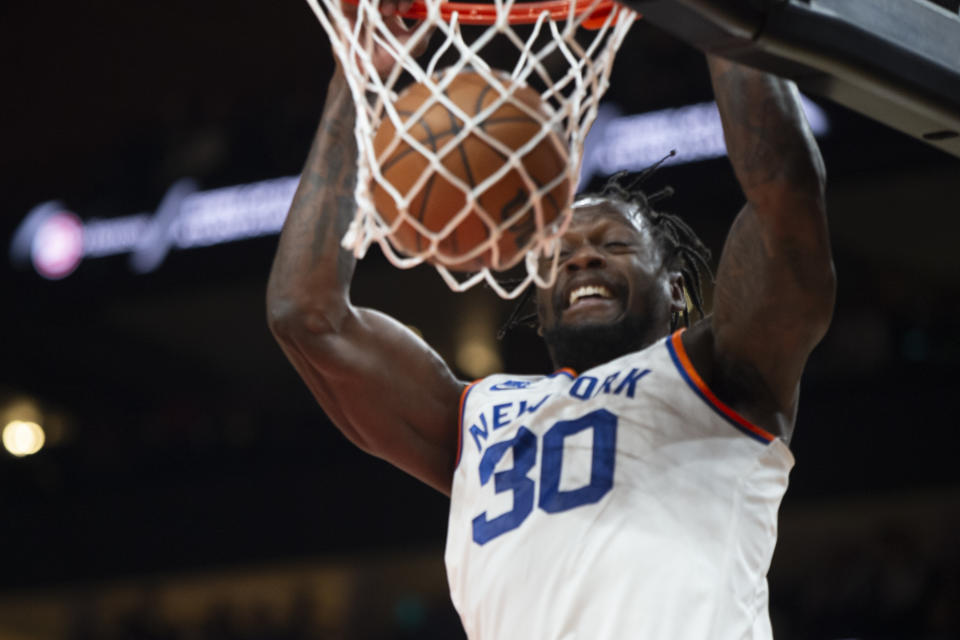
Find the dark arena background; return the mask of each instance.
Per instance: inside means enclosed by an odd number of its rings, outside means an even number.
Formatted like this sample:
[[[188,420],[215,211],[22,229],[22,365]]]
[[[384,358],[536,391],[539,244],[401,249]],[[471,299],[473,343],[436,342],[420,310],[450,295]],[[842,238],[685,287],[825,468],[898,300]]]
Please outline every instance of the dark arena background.
[[[284,208],[316,127],[333,63],[325,34],[305,2],[222,1],[145,3],[92,2],[6,3],[0,12],[2,66],[2,332],[0,340],[0,515],[0,640],[166,640],[458,638],[463,635],[447,594],[442,558],[447,502],[441,495],[351,446],[329,423],[270,336],[265,320],[264,289]],[[840,290],[832,329],[808,363],[793,448],[797,462],[781,512],[780,539],[770,576],[771,614],[778,639],[960,639],[960,437],[955,398],[960,380],[960,158],[811,93],[810,112],[830,173],[829,213]],[[727,161],[716,153],[703,55],[643,20],[635,26],[621,50],[585,164],[586,187],[611,170],[642,167],[676,147],[679,155],[652,178],[651,188],[673,185],[678,193],[662,206],[685,217],[717,254],[742,198]],[[358,267],[354,301],[380,308],[421,332],[465,379],[503,368],[517,372],[544,372],[549,364],[534,332],[515,330],[499,343],[493,337],[512,307],[482,289],[454,296],[428,267],[399,273],[374,250]],[[939,0],[935,10],[957,18],[958,1]]]

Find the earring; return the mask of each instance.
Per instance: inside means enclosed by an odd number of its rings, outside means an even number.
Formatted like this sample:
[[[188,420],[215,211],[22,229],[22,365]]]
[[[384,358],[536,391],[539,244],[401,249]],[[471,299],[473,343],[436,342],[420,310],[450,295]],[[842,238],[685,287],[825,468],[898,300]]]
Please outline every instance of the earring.
[[[671,327],[670,331],[672,333],[678,330],[681,326],[685,327],[689,327],[689,314],[687,309],[683,309],[682,311],[673,311],[671,314],[671,318],[670,323]]]

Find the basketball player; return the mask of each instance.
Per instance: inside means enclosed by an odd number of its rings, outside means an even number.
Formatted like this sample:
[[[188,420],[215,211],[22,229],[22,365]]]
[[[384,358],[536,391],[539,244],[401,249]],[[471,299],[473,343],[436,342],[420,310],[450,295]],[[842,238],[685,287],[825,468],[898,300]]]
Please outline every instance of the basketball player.
[[[353,213],[355,175],[354,106],[339,69],[330,83],[323,118],[279,243],[268,289],[269,326],[326,413],[349,440],[451,497],[446,559],[452,598],[469,637],[494,640],[770,638],[766,576],[776,538],[776,514],[794,460],[787,446],[795,420],[800,377],[808,355],[826,331],[832,312],[835,285],[824,208],[824,168],[792,83],[712,57],[708,60],[731,161],[747,202],[734,221],[718,262],[712,314],[685,329],[685,287],[697,298],[696,268],[706,253],[685,226],[650,209],[648,199],[615,185],[575,203],[573,221],[563,239],[559,274],[553,287],[535,292],[540,328],[558,371],[546,376],[495,375],[468,386],[457,378],[434,351],[399,322],[377,311],[353,306],[348,295],[355,259],[339,245]]]

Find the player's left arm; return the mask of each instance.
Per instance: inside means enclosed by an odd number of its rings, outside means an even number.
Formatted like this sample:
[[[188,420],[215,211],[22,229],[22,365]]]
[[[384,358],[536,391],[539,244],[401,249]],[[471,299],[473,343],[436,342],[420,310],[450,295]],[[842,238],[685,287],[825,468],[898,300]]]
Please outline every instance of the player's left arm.
[[[691,331],[690,339],[708,352],[706,369],[716,393],[758,424],[787,437],[792,426],[800,378],[809,354],[825,334],[833,313],[835,281],[825,210],[825,171],[823,160],[803,112],[795,83],[714,57],[707,57],[723,125],[729,156],[747,202],[734,221],[722,251],[716,277],[712,320],[698,331]]]

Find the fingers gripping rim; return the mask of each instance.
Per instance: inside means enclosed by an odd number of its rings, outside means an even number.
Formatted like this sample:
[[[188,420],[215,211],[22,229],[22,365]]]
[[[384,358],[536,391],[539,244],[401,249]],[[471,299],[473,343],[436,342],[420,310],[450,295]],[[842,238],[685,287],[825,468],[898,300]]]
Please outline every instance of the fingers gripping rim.
[[[358,150],[356,199],[357,213],[342,243],[359,258],[376,242],[390,262],[400,268],[413,267],[429,259],[437,265],[441,236],[477,209],[489,232],[487,240],[457,259],[491,255],[497,265],[500,235],[527,216],[536,227],[521,259],[527,275],[511,288],[501,283],[487,267],[467,277],[440,264],[436,269],[452,290],[461,292],[484,281],[501,297],[514,298],[532,283],[549,287],[555,275],[560,238],[572,214],[568,207],[552,224],[544,214],[543,203],[560,184],[567,184],[572,195],[579,176],[583,141],[597,113],[598,101],[607,88],[615,54],[637,14],[609,0],[550,0],[542,3],[493,0],[493,4],[446,3],[441,0],[417,0],[408,15],[422,21],[403,30],[379,12],[379,0],[318,0],[307,0],[329,37],[357,107],[355,134]],[[396,128],[395,140],[422,155],[430,171],[464,192],[466,204],[443,231],[431,233],[413,217],[399,217],[388,225],[375,209],[371,184],[390,191],[381,163],[391,152],[374,149],[374,134],[388,120]],[[430,106],[425,104],[406,120],[394,107],[401,88],[412,81],[429,87],[428,103],[439,104],[463,123],[460,131],[432,147],[419,143],[407,120],[417,120]],[[507,158],[500,169],[476,184],[468,184],[445,168],[442,158],[471,135]],[[539,123],[540,131],[517,149],[506,146],[484,129],[484,121],[505,103]],[[474,113],[465,113],[444,91],[453,76],[467,70],[481,74],[497,93],[496,99]],[[482,194],[510,171],[520,176],[530,200],[508,216],[491,216],[483,212]],[[522,159],[544,140],[562,150],[569,160],[554,180],[539,180],[530,175]],[[390,236],[407,223],[429,240],[417,254],[404,255],[391,244]],[[483,57],[485,50],[516,51],[516,60],[506,72],[494,71]],[[539,112],[515,97],[517,87],[535,85],[549,109]],[[390,194],[398,203],[410,205],[411,188],[400,194],[395,188]],[[414,56],[432,36],[431,50],[422,61]],[[385,54],[397,62],[380,75]],[[513,25],[526,24],[519,32]],[[487,25],[463,28],[467,24]]]

